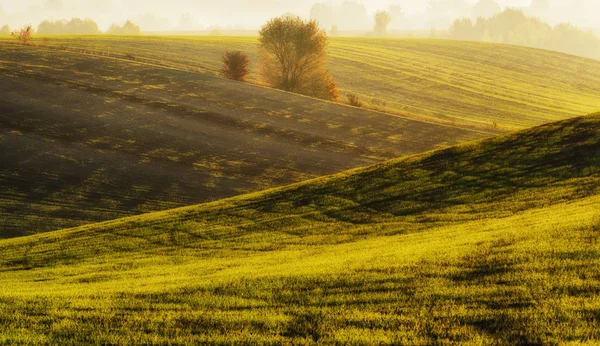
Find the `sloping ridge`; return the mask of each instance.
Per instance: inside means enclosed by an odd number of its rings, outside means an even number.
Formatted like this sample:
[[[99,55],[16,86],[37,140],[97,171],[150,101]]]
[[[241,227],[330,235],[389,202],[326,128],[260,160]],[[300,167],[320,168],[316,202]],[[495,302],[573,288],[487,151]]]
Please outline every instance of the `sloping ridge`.
[[[238,251],[272,251],[291,248],[299,244],[340,244],[375,237],[417,232],[441,225],[458,224],[480,220],[510,217],[531,210],[584,199],[600,194],[600,113],[562,121],[491,139],[463,144],[448,149],[429,152],[288,186],[205,204],[127,218],[103,223],[0,242],[0,265],[5,268],[29,268],[87,261],[97,257],[136,253],[145,254],[169,254],[182,248],[215,257],[223,249]]]
[[[600,108],[600,102],[596,96],[600,91],[600,62],[593,60],[532,48],[480,42],[422,39],[383,39],[348,37],[333,37],[330,42],[328,62],[335,80],[343,94],[350,92],[357,94],[365,105],[415,118],[447,123],[466,124],[488,127],[495,123],[502,129],[514,131],[595,112]],[[221,67],[221,56],[228,49],[242,50],[249,55],[251,61],[258,61],[257,37],[121,37],[117,39],[99,36],[80,40],[71,37],[55,38],[49,44],[59,47],[67,46],[76,49],[99,49],[121,55],[187,65],[217,74]],[[257,74],[251,74],[250,80],[258,80]]]
[[[493,133],[427,123],[331,103],[206,75],[128,62],[29,47],[3,46],[0,68],[0,234],[0,238],[20,236],[210,201],[297,182],[383,161],[396,157],[449,146],[461,142],[488,137]]]

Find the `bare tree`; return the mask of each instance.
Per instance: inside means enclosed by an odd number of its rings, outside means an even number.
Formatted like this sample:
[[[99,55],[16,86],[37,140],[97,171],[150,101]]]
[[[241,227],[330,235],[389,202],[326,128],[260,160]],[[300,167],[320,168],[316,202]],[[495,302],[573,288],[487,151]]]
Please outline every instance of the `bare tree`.
[[[11,33],[10,29],[8,25],[4,25],[0,30],[0,36],[7,36],[11,34]]]
[[[298,17],[286,16],[273,19],[262,27],[259,40],[260,58],[259,72],[264,82],[276,88],[288,91],[336,101],[339,95],[336,85],[326,67],[326,49],[328,41],[326,33],[320,29],[316,21],[304,21]]]
[[[228,51],[222,58],[223,62],[223,66],[221,70],[221,74],[227,78],[234,80],[241,81],[245,81],[245,77],[250,73],[249,69],[250,61],[247,55],[246,55],[240,51]]]
[[[376,36],[386,36],[387,34],[387,28],[390,23],[392,19],[390,15],[387,11],[382,10],[377,12],[374,14],[375,24],[374,31]]]
[[[33,31],[32,26],[29,25],[19,30],[14,31],[10,34],[17,39],[21,44],[26,45],[31,41],[31,39]]]

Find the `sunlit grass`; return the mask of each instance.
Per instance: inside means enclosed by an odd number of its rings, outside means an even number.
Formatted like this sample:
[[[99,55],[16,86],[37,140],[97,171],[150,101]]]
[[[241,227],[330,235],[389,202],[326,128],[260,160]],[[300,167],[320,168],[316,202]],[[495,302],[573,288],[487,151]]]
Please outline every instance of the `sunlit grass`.
[[[532,344],[597,343],[600,339],[600,174],[600,114],[524,131],[516,134],[401,159],[285,187],[206,204],[0,242],[0,343],[167,344],[171,343],[344,344]]]

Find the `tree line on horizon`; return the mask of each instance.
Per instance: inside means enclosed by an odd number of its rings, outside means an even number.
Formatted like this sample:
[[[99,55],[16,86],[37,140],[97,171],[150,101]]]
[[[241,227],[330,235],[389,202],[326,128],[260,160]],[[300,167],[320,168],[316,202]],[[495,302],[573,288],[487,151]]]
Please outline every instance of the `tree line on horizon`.
[[[600,59],[600,39],[590,31],[584,31],[567,22],[552,26],[536,18],[528,17],[522,10],[508,9],[489,18],[480,17],[474,22],[469,18],[456,19],[449,30],[449,38],[453,39],[510,44],[550,50],[596,59]]]
[[[503,10],[496,0],[479,0],[474,3],[464,0],[428,0],[427,5],[427,10],[423,13],[408,15],[400,4],[392,4],[380,9],[373,15],[369,14],[369,10],[363,3],[353,0],[346,0],[338,4],[323,2],[314,3],[310,9],[309,18],[317,21],[322,28],[333,31],[340,30],[344,31],[353,30],[367,30],[377,24],[377,15],[385,12],[389,19],[389,30],[399,30],[414,26],[429,27],[434,26],[440,28],[449,26],[454,19],[466,16],[476,18],[480,16],[489,17]]]
[[[54,34],[85,35],[98,34],[103,33],[99,28],[98,24],[94,20],[90,19],[73,18],[70,20],[45,20],[40,23],[35,31],[38,34],[46,34],[50,35]],[[128,19],[123,25],[114,24],[104,33],[119,35],[138,35],[142,33],[140,27]],[[10,35],[12,32],[7,24],[0,28],[0,35]],[[30,25],[27,25],[24,29],[29,28],[32,32],[34,28]]]

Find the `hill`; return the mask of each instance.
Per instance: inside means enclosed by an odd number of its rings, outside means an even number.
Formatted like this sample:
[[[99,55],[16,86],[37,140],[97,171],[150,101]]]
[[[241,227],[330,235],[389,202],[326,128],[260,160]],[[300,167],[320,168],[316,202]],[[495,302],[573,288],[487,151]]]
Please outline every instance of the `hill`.
[[[247,84],[236,83],[209,75],[182,71],[102,57],[86,56],[34,47],[3,45],[0,69],[0,234],[3,238],[75,226],[87,223],[204,202],[308,179],[405,155],[490,136],[493,132],[438,125],[324,102]]]
[[[505,131],[517,130],[595,112],[600,108],[600,61],[537,49],[499,44],[445,40],[344,38],[333,37],[329,49],[329,66],[344,96],[347,92],[357,93],[366,106],[416,119],[487,128],[495,124]],[[157,63],[172,63],[182,67],[197,68],[207,72],[217,73],[221,67],[221,57],[226,50],[242,50],[250,55],[252,62],[257,63],[257,39],[253,37],[175,37],[169,36],[141,37],[88,36],[78,37],[50,36],[50,46],[120,54],[121,58],[148,59]]]
[[[600,114],[555,123],[492,139],[412,156],[284,187],[210,203],[0,242],[0,281],[3,287],[0,298],[0,341],[6,343],[159,343],[262,343],[435,344],[439,343],[529,345],[569,343],[594,343],[600,341],[600,244],[597,240],[600,229]]]

